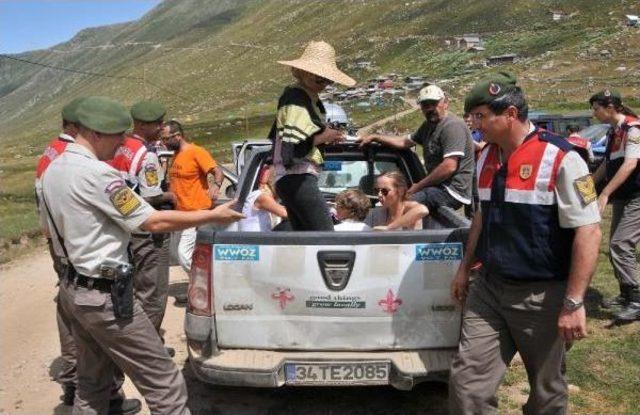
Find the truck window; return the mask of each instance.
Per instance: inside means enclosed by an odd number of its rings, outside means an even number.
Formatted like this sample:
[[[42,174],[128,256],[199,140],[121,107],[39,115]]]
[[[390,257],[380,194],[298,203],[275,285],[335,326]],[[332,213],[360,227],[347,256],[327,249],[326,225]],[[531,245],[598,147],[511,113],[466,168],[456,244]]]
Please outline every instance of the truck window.
[[[337,194],[345,190],[355,188],[359,188],[369,194],[371,193],[369,182],[373,183],[374,177],[384,172],[392,170],[400,170],[406,175],[405,169],[399,165],[397,159],[391,160],[378,160],[373,163],[372,175],[369,172],[369,164],[367,160],[326,160],[322,171],[319,176],[318,181],[320,190],[325,193]]]

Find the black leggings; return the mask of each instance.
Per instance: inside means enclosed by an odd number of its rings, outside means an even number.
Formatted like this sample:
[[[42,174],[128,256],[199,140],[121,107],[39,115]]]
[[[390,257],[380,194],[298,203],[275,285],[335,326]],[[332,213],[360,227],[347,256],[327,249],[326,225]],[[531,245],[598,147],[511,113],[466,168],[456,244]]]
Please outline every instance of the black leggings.
[[[291,174],[283,177],[276,182],[276,191],[287,211],[289,220],[293,229],[297,231],[334,231],[334,225],[327,204],[319,189],[317,177],[311,174]]]

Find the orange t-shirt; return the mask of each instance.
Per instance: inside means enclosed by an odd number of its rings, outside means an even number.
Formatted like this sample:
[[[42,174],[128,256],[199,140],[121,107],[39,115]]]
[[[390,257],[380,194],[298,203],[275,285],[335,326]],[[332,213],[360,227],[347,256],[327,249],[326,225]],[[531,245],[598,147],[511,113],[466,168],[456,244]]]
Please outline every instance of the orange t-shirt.
[[[212,207],[212,202],[208,195],[208,185],[206,177],[207,173],[216,167],[217,164],[210,154],[203,148],[194,144],[189,144],[187,147],[177,153],[170,168],[169,173],[170,190],[176,195],[177,203],[176,210],[187,211],[209,209]]]

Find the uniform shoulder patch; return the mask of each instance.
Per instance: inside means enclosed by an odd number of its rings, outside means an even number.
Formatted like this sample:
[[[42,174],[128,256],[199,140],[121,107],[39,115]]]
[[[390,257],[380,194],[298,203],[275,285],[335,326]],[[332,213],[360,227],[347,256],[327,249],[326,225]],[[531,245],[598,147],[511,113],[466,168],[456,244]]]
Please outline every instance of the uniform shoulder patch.
[[[594,181],[590,173],[586,175],[581,177],[574,180],[574,187],[580,199],[583,206],[587,206],[589,204],[597,200],[597,194]]]
[[[124,216],[128,216],[138,208],[141,206],[141,202],[130,188],[125,185],[124,181],[118,180],[109,184],[105,190],[108,194],[111,202],[118,212]]]
[[[152,187],[158,185],[159,181],[157,169],[155,165],[156,164],[150,163],[144,167],[144,172],[146,181],[148,186]]]

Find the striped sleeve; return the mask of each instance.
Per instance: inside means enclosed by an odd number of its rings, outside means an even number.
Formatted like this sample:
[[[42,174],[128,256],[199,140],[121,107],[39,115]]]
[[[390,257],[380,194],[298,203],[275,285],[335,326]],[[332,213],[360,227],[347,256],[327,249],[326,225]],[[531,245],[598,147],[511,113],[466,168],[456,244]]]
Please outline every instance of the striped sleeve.
[[[313,122],[309,113],[305,107],[293,104],[287,104],[278,109],[276,122],[276,126],[278,133],[282,138],[283,142],[287,142],[297,144],[308,139],[315,134],[321,131],[322,127]]]

